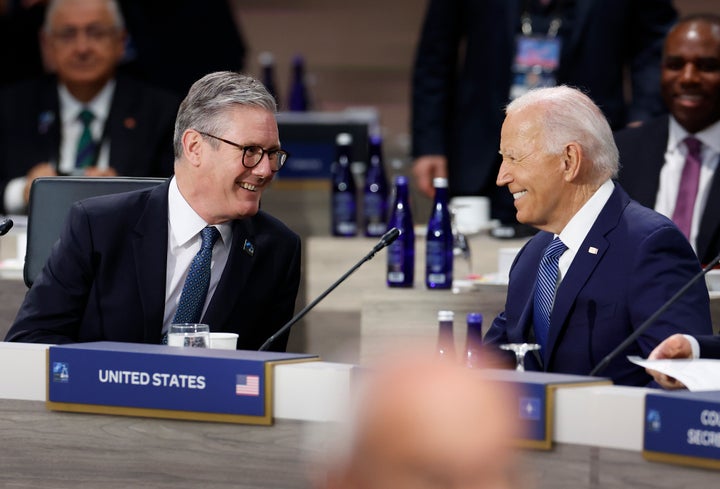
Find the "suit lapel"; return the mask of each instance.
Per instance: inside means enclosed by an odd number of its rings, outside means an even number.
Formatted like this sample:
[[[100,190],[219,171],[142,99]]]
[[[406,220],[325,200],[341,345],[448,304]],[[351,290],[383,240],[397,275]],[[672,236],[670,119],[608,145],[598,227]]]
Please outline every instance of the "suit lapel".
[[[110,165],[121,174],[128,174],[128,162],[133,162],[133,148],[138,144],[134,141],[136,134],[136,130],[135,95],[122,77],[117,77],[115,89],[108,118],[103,133],[103,141],[110,141]]]
[[[132,239],[132,244],[136,267],[137,286],[141,300],[142,313],[145,326],[144,338],[147,343],[159,343],[164,316],[168,231],[168,181],[152,190],[142,214],[139,218]],[[157,265],[162,262],[162,266]]]
[[[544,357],[545,365],[549,365],[554,351],[556,342],[566,325],[566,320],[579,292],[588,280],[606,252],[609,244],[605,236],[616,227],[620,217],[629,200],[616,184],[610,198],[601,211],[573,260],[567,274],[563,279],[558,289],[552,312],[546,350]]]
[[[226,329],[229,318],[238,303],[242,298],[242,291],[246,289],[246,284],[249,278],[257,256],[264,251],[255,246],[257,240],[251,219],[234,221],[233,226],[233,240],[227,262],[212,298],[203,317],[203,321],[211,325],[211,329],[216,331]]]

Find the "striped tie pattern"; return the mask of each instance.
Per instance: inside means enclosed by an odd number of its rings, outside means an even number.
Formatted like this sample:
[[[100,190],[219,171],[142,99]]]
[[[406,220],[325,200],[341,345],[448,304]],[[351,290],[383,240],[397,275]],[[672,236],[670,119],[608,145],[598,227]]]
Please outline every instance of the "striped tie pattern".
[[[93,139],[90,126],[95,117],[93,113],[87,109],[83,109],[78,116],[83,125],[82,132],[78,141],[75,164],[76,168],[85,168],[93,165],[95,159],[96,145]]]
[[[567,250],[567,246],[557,236],[546,249],[538,270],[534,299],[533,323],[537,343],[541,345],[543,353],[545,350],[550,323],[550,316],[554,301],[557,283],[559,269],[558,264],[560,256]]]
[[[684,141],[688,151],[682,173],[675,208],[673,214],[672,219],[683,233],[686,237],[690,238],[694,208],[699,186],[699,180],[701,168],[701,141],[693,137],[687,137]]]
[[[200,250],[193,259],[189,269],[188,275],[184,284],[176,313],[172,323],[195,323],[199,322],[202,311],[206,298],[210,280],[210,269],[213,247],[219,235],[217,228],[209,226],[204,228],[201,232],[202,242]]]

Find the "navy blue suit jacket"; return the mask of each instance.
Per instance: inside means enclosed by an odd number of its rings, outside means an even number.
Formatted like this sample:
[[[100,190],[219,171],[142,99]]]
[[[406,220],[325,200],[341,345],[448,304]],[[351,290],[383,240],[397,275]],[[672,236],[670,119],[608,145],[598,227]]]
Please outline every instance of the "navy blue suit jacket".
[[[71,210],[65,228],[53,249],[46,265],[28,293],[7,336],[8,341],[52,343],[84,342],[101,340],[144,343],[160,343],[165,301],[168,228],[168,182],[152,189],[93,198],[76,203]],[[278,220],[261,211],[254,217],[233,222],[233,240],[227,263],[210,303],[201,321],[210,325],[212,331],[225,331],[239,333],[238,349],[256,349],[292,317],[299,284],[301,252],[299,237]],[[271,349],[284,351],[287,340],[287,334],[273,344]],[[252,255],[243,249],[246,240],[255,247]]]
[[[615,139],[620,155],[621,169],[618,180],[631,197],[647,207],[654,208],[659,187],[660,172],[665,162],[665,154],[669,133],[669,116],[664,116],[645,122],[641,126],[626,129],[615,133]],[[701,263],[710,263],[720,252],[720,171],[716,171],[712,181],[706,204],[701,218],[699,230],[696,241],[696,251]]]
[[[416,56],[413,75],[412,116],[412,132],[413,156],[446,154],[449,160],[449,185],[453,195],[473,195],[492,192],[500,162],[498,155],[501,127],[508,98],[516,37],[520,32],[520,16],[525,0],[430,0]],[[664,37],[677,18],[671,0],[576,0],[571,31],[563,40],[558,82],[578,87],[586,91],[604,112],[613,127],[620,128],[630,121],[647,119],[666,112],[659,94],[660,59]],[[625,105],[623,74],[626,68],[631,75],[633,100],[629,107]]]
[[[526,357],[526,369],[586,375],[608,354],[700,271],[698,260],[686,239],[670,220],[634,201],[616,184],[613,193],[596,220],[558,288],[552,313],[546,352]],[[647,385],[652,379],[642,368],[629,362],[626,355],[647,356],[657,344],[673,333],[708,334],[712,333],[708,294],[704,281],[700,280],[639,337],[637,341],[612,361],[601,375],[611,377],[616,384]],[[552,233],[540,232],[523,247],[512,266],[505,310],[494,321],[485,338],[487,344],[496,345],[511,342],[533,342],[533,296],[537,271],[543,252],[553,237]]]
[[[705,358],[720,359],[720,336],[716,335],[708,335],[704,336],[696,336],[700,346],[700,357]]]
[[[104,135],[110,142],[109,164],[122,176],[168,177],[172,175],[174,159],[172,145],[175,118],[180,101],[175,95],[155,88],[125,76],[118,76]],[[3,206],[5,187],[10,180],[26,175],[31,168],[39,163],[58,161],[61,133],[57,80],[53,75],[12,85],[0,92],[0,214],[4,212]]]

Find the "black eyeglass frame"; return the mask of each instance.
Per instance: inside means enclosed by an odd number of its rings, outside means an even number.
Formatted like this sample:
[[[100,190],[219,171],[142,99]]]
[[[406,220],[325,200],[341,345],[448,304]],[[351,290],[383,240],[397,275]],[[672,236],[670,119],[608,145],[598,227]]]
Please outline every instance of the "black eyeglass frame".
[[[257,145],[246,145],[244,146],[229,140],[198,130],[196,131],[203,136],[218,140],[234,147],[242,151],[242,157],[241,162],[245,168],[251,169],[259,165],[266,153],[271,164],[271,169],[274,173],[279,171],[284,165],[290,155],[287,151],[281,149],[273,150],[268,150]],[[260,152],[260,155],[257,160],[253,165],[248,165],[246,162],[247,153],[249,149],[252,149]],[[273,165],[273,160],[269,157],[273,154],[276,154],[275,165]],[[277,168],[272,167],[277,165]]]

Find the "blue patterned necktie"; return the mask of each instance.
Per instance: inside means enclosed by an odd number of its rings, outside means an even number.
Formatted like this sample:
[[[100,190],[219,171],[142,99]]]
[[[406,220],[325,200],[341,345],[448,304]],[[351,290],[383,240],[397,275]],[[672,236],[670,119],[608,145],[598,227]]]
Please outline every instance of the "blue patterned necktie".
[[[195,323],[199,322],[207,294],[210,280],[210,269],[213,247],[219,235],[219,231],[214,227],[210,226],[204,228],[201,232],[202,242],[200,250],[193,259],[185,282],[183,288],[176,313],[173,319],[173,323]]]
[[[559,268],[558,264],[560,256],[567,250],[567,246],[557,236],[549,245],[546,249],[538,270],[534,299],[534,308],[533,317],[534,329],[537,343],[541,345],[541,354],[544,355],[546,346],[548,333],[550,325],[550,316],[554,301],[557,283]]]
[[[93,113],[87,109],[83,109],[78,116],[83,125],[83,129],[78,141],[75,164],[76,168],[85,168],[93,165],[95,158],[96,146],[92,136],[90,126],[95,117]]]

